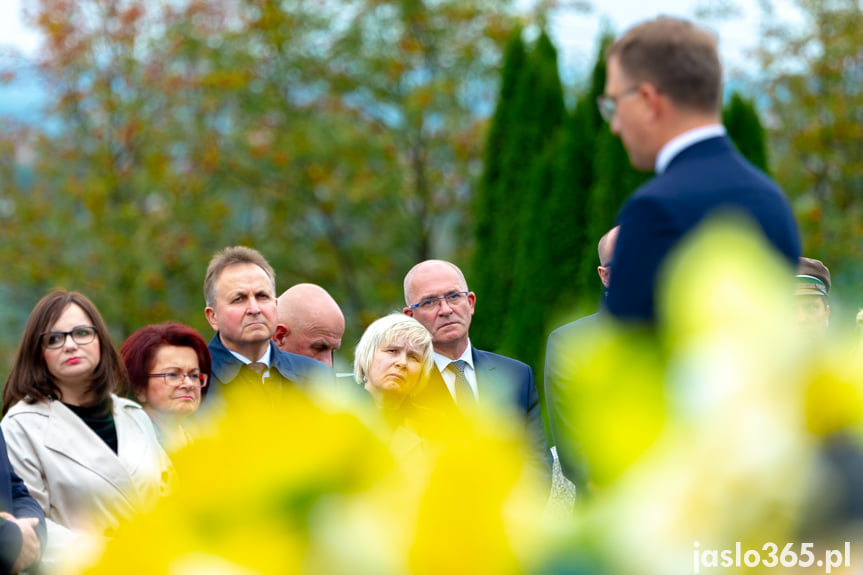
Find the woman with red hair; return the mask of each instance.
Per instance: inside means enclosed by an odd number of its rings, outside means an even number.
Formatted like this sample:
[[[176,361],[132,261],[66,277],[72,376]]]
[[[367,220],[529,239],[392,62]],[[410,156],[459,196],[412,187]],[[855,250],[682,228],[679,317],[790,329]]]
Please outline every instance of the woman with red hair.
[[[179,323],[163,323],[143,327],[132,334],[123,344],[120,351],[129,375],[129,388],[123,391],[126,396],[139,402],[154,423],[158,437],[164,448],[170,451],[186,445],[191,439],[181,423],[196,411],[207,391],[207,386],[212,376],[211,361],[206,342],[195,329]]]

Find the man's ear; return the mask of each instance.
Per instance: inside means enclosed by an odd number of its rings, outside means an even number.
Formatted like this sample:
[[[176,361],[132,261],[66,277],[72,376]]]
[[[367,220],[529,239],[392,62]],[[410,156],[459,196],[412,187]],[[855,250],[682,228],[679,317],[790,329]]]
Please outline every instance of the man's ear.
[[[284,343],[290,333],[289,327],[284,324],[277,323],[275,329],[272,339],[276,346],[281,349],[281,347]]]
[[[602,284],[607,289],[610,283],[610,278],[609,269],[601,265],[597,267],[597,271]]]
[[[218,327],[218,323],[215,310],[212,306],[206,306],[205,309],[205,315],[208,322],[210,324],[214,331],[219,331]]]

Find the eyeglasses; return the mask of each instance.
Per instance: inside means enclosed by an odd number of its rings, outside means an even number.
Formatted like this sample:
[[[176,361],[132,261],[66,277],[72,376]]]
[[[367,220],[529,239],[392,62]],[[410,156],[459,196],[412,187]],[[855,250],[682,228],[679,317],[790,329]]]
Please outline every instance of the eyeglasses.
[[[601,116],[606,122],[611,123],[615,115],[618,101],[623,98],[634,94],[638,92],[639,86],[635,85],[617,95],[605,95],[597,98],[597,105]]]
[[[71,331],[51,331],[41,334],[40,338],[43,347],[47,349],[57,349],[63,347],[65,344],[67,336],[71,336],[74,343],[80,345],[84,345],[93,341],[96,336],[96,328],[93,326],[83,326],[75,326]]]
[[[427,299],[415,304],[408,306],[409,309],[419,309],[425,311],[429,311],[439,309],[442,301],[446,301],[450,307],[463,303],[469,294],[466,290],[461,292],[457,292],[441,297]]]
[[[202,388],[206,386],[208,382],[208,375],[201,373],[193,373],[170,372],[166,373],[150,373],[148,377],[163,377],[164,383],[172,387],[177,387],[181,386],[186,378],[188,378],[191,384]]]

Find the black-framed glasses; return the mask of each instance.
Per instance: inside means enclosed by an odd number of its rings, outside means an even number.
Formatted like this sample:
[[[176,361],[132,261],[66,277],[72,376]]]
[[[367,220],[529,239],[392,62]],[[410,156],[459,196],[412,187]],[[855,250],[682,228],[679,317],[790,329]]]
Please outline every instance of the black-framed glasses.
[[[440,297],[427,299],[415,304],[408,306],[409,309],[418,309],[426,311],[436,310],[436,309],[440,308],[441,302],[445,300],[449,306],[459,305],[465,301],[469,293],[468,291],[460,291]]]
[[[601,116],[606,122],[611,123],[616,113],[618,101],[623,98],[634,94],[638,92],[639,86],[635,85],[617,95],[604,95],[597,98],[597,105]]]
[[[51,331],[41,334],[40,338],[43,347],[47,349],[57,349],[64,346],[68,336],[72,337],[73,342],[79,345],[84,345],[93,341],[97,335],[95,326],[80,325],[75,327],[69,331]]]
[[[191,384],[202,388],[206,386],[208,382],[208,374],[198,373],[164,372],[166,373],[151,373],[147,375],[150,377],[162,377],[164,382],[164,383],[172,387],[177,387],[181,386],[186,378],[188,378]]]

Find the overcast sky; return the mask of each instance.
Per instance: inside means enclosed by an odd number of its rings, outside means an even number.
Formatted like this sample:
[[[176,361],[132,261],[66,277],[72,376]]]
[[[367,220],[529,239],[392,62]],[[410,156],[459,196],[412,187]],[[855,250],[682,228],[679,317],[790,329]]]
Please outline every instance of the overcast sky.
[[[593,10],[587,14],[572,13],[554,18],[550,32],[560,52],[561,67],[565,74],[571,77],[583,74],[592,63],[595,53],[595,42],[604,20],[610,22],[616,32],[620,32],[637,22],[661,14],[666,14],[694,18],[699,0],[592,0]],[[727,70],[732,73],[737,69],[753,71],[747,59],[747,51],[753,49],[757,40],[760,15],[758,0],[724,0],[737,6],[739,15],[715,27],[720,39],[720,47]],[[0,0],[0,43],[16,45],[27,53],[32,53],[37,46],[38,36],[23,27],[20,13],[24,0]],[[791,13],[780,8],[791,0],[774,0],[784,17],[793,17]],[[534,0],[516,0],[528,5]],[[701,4],[711,1],[715,4],[717,0],[701,0]]]

